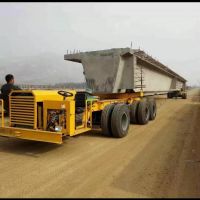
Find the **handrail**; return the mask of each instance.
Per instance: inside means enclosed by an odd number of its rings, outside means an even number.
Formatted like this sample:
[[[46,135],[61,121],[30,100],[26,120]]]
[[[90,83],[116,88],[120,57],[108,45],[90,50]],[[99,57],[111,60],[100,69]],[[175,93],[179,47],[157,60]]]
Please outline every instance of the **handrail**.
[[[5,126],[4,117],[4,103],[3,99],[0,99],[1,103],[1,116],[2,118],[1,127],[4,127]]]
[[[88,112],[88,105],[87,105],[89,101],[90,103],[90,112],[89,110],[90,118],[90,128],[92,128],[92,104],[95,100],[96,101],[98,100],[94,98],[95,99],[87,99],[86,102],[86,107],[85,111],[86,109],[85,116],[86,114],[85,121],[85,128],[89,127],[87,126],[88,118],[88,114],[87,116]]]

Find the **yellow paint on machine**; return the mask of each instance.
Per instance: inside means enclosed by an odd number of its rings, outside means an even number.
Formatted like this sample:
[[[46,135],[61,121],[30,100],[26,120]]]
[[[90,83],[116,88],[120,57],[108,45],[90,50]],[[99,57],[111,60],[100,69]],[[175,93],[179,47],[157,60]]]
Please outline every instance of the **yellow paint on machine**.
[[[9,99],[10,110],[9,111],[9,125],[5,126],[4,119],[4,113],[2,112],[0,132],[0,136],[13,137],[23,139],[31,140],[61,144],[64,136],[73,136],[93,129],[92,123],[93,121],[93,112],[102,111],[106,105],[110,104],[114,104],[123,103],[130,104],[134,101],[139,101],[143,95],[143,93],[132,93],[134,94],[126,93],[110,94],[92,95],[92,98],[85,99],[85,106],[84,110],[82,114],[82,122],[80,125],[76,125],[76,105],[75,96],[77,92],[74,90],[67,90],[73,95],[64,99],[63,96],[59,95],[57,90],[16,90],[11,92]],[[66,127],[62,127],[60,131],[47,131],[48,110],[61,110],[63,109],[66,113]],[[3,100],[1,100],[1,111],[3,111]]]
[[[0,135],[6,137],[11,137],[23,139],[29,140],[40,141],[47,142],[51,143],[62,144],[62,133],[48,132],[47,131],[33,130],[19,128],[5,127],[0,127]]]

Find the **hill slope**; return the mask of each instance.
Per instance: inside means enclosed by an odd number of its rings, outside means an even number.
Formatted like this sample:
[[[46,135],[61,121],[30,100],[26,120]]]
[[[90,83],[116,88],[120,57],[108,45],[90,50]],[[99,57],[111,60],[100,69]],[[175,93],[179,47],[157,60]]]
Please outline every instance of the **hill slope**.
[[[65,61],[63,55],[58,55],[51,53],[48,53],[39,55],[27,57],[18,57],[6,59],[0,59],[0,83],[5,83],[4,78],[7,73],[12,73],[15,77],[16,83],[20,84],[24,83],[25,84],[52,84],[66,82],[83,82],[84,80],[83,72],[83,68],[81,64]]]

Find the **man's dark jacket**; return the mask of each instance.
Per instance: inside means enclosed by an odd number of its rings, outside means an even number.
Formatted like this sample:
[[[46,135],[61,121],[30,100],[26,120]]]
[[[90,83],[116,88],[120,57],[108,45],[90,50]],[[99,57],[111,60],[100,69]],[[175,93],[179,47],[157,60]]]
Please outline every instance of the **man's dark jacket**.
[[[5,84],[1,87],[1,97],[4,101],[4,109],[5,109],[8,114],[9,112],[9,95],[12,89],[13,90],[19,90],[21,89],[17,86],[13,84],[9,83]]]

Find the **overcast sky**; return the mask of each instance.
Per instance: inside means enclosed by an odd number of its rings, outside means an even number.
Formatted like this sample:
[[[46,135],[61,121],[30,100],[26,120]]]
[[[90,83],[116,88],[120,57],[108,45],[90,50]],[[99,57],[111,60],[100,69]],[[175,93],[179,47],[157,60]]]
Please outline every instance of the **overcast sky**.
[[[132,40],[134,49],[139,47],[187,79],[189,84],[200,84],[200,3],[0,3],[0,58],[7,58],[11,59],[16,56],[29,56],[49,52],[60,54],[62,59],[67,50],[71,50],[78,49],[83,51],[90,50],[97,50],[111,48],[117,48],[130,47]]]

